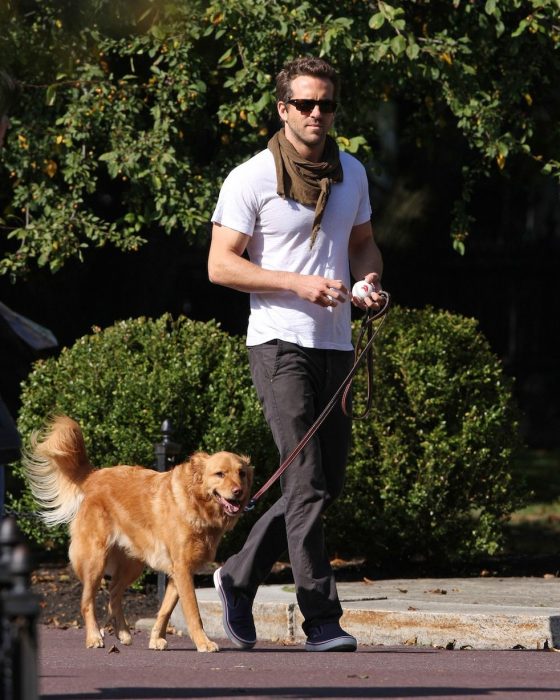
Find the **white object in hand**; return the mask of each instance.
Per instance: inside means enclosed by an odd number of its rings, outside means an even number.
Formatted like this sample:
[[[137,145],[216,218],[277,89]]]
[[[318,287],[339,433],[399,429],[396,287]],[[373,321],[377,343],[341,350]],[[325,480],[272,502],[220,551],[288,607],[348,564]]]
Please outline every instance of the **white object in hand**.
[[[370,295],[374,290],[373,285],[369,283],[364,280],[355,283],[352,289],[352,295],[357,298],[364,299]]]

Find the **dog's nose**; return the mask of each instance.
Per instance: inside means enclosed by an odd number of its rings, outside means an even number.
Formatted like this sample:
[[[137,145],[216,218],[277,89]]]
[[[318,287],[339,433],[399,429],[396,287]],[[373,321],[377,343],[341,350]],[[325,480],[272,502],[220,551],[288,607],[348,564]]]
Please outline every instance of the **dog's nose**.
[[[243,489],[239,487],[236,487],[232,489],[232,494],[235,498],[239,498],[242,494],[243,493]]]

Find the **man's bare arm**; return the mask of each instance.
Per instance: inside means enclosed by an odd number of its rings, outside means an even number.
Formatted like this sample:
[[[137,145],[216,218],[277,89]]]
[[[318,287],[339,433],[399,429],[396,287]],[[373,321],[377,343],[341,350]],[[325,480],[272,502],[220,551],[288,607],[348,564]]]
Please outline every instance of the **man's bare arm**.
[[[214,223],[208,262],[209,279],[213,283],[229,287],[239,291],[264,293],[269,292],[290,291],[303,299],[322,306],[335,306],[346,299],[348,291],[340,280],[333,280],[315,275],[305,275],[287,271],[262,269],[242,256],[250,239],[248,235]]]

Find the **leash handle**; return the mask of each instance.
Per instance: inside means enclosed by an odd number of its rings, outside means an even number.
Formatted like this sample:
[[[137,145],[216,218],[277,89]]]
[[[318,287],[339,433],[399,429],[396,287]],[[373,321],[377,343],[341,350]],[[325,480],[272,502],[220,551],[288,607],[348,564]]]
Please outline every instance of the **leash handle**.
[[[366,412],[360,416],[354,417],[346,412],[346,400],[352,384],[353,378],[363,359],[367,357],[372,369],[372,358],[369,352],[380,329],[385,320],[390,304],[390,296],[387,291],[378,292],[385,300],[383,307],[374,313],[368,309],[363,320],[355,352],[355,362],[350,371],[316,420],[293,450],[279,467],[249,501],[244,510],[249,513],[253,509],[260,498],[282,475],[306,446],[334,407],[340,395],[344,392],[342,408],[346,416],[359,420],[366,417],[369,412],[372,394],[372,372],[368,371],[368,394]],[[367,343],[361,352],[359,348],[366,332],[368,336]],[[381,318],[381,322],[373,333],[373,322]]]
[[[375,313],[368,309],[363,319],[355,349],[355,365],[356,369],[360,365],[363,358],[365,357],[367,370],[367,385],[366,406],[364,410],[360,415],[356,415],[347,409],[347,401],[354,379],[355,371],[352,372],[352,376],[346,385],[342,398],[341,405],[343,413],[352,420],[364,420],[369,414],[373,399],[373,342],[385,320],[391,298],[387,292],[379,292],[385,299],[385,303],[383,307]],[[377,327],[374,334],[372,329],[374,321],[378,320],[381,317],[381,322]],[[367,334],[367,343],[363,350],[360,349]]]

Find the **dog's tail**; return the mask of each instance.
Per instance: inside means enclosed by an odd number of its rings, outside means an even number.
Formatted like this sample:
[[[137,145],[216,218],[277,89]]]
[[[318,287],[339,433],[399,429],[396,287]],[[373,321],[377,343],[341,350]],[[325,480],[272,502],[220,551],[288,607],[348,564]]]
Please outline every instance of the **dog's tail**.
[[[88,459],[81,429],[75,421],[66,416],[56,416],[47,426],[44,431],[33,433],[30,440],[30,448],[23,453],[22,463],[34,497],[41,509],[40,515],[47,525],[52,526],[71,522],[75,517],[83,499],[82,483],[93,469]]]

